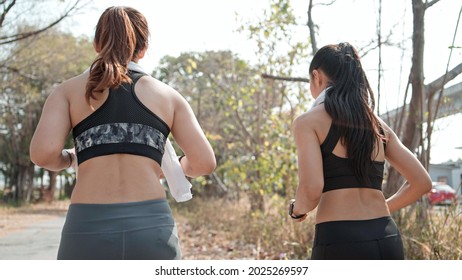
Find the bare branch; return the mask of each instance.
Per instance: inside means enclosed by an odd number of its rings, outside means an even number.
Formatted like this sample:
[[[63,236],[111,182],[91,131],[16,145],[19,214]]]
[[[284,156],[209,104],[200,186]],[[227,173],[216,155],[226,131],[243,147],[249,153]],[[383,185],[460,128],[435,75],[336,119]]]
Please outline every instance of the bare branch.
[[[428,98],[430,98],[439,90],[443,88],[445,84],[446,84],[455,78],[460,74],[462,73],[462,63],[461,63],[434,81],[426,85],[426,91],[428,95]]]
[[[279,80],[293,82],[299,82],[310,83],[310,81],[308,78],[296,77],[288,77],[276,76],[264,73],[260,75],[262,76],[261,77],[265,79]]]
[[[369,43],[361,48],[358,49],[358,53],[360,54],[360,57],[364,57],[370,52],[378,48],[379,44],[373,38]],[[392,40],[394,33],[393,35],[395,24],[390,30],[388,34],[384,39],[382,38],[381,44],[382,46],[395,47],[400,45],[397,43],[393,43]]]
[[[312,5],[315,6],[329,6],[335,3],[337,1],[335,0],[331,0],[330,2],[324,3],[319,3]]]
[[[2,27],[6,16],[11,9],[16,3],[16,0],[14,0],[4,9],[0,18],[0,27]],[[2,6],[5,2],[6,1],[2,1]]]
[[[378,58],[378,80],[377,93],[378,99],[377,103],[380,105],[381,99],[381,89],[382,69],[382,0],[379,0],[379,14],[377,24],[377,31],[378,51],[379,51]],[[377,113],[380,114],[380,106],[378,106],[377,107]]]
[[[430,2],[426,2],[425,5],[425,9],[428,9],[429,8],[440,1],[441,0],[434,0]]]
[[[81,0],[76,0],[74,4],[60,17],[56,20],[45,27],[31,32],[26,32],[12,35],[8,36],[0,37],[0,45],[3,45],[11,43],[31,37],[39,34],[51,28],[59,23],[71,14],[73,11],[78,10],[78,4],[79,4]]]
[[[40,81],[40,79],[32,75],[27,74],[22,72],[20,69],[12,67],[5,65],[0,65],[0,68],[3,68],[7,70],[5,73],[9,73],[10,72],[15,73],[24,78],[34,81]]]

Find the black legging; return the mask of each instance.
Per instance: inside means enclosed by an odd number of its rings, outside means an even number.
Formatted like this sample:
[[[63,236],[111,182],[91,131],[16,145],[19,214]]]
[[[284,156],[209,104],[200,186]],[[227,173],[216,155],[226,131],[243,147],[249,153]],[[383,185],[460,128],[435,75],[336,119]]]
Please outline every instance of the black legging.
[[[358,260],[400,260],[404,259],[403,245],[399,231],[395,223],[391,217],[383,217],[381,218],[366,220],[355,220],[326,222],[317,224],[315,228],[315,235],[314,244],[311,257],[312,260],[345,260],[349,259]]]
[[[177,229],[174,222],[168,202],[164,199],[148,201],[110,204],[71,204],[67,216],[63,230],[57,259],[91,260],[130,259],[159,259],[164,260],[181,258],[181,254],[178,239]]]

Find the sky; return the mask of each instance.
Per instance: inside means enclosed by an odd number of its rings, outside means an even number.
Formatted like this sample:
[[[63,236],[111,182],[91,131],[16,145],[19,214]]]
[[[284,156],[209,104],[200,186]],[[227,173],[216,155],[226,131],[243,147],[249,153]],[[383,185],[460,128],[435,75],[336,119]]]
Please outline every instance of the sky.
[[[95,27],[100,15],[107,7],[116,5],[131,6],[141,11],[147,18],[151,34],[150,46],[146,56],[139,63],[150,72],[156,67],[163,56],[167,55],[176,56],[183,52],[213,50],[231,50],[244,59],[253,61],[255,45],[236,30],[239,26],[238,18],[247,21],[255,20],[261,16],[263,10],[269,6],[269,0],[167,0],[99,0],[92,2],[91,7],[87,8],[65,23],[64,27],[78,35],[93,36]],[[384,48],[382,61],[383,77],[381,81],[381,112],[401,106],[404,93],[405,81],[410,68],[412,21],[412,9],[410,0],[383,0],[382,15],[382,28],[384,37],[391,33],[393,43],[403,43],[406,47],[405,52],[397,48]],[[335,3],[335,8],[324,6],[316,6],[313,13],[314,21],[319,26],[318,45],[347,41],[358,47],[364,46],[376,37],[376,30],[378,14],[378,1],[362,0],[342,0]],[[444,74],[449,56],[449,47],[452,42],[459,12],[462,4],[455,0],[442,0],[427,11],[425,31],[425,78],[427,83]],[[444,119],[437,122],[432,151],[432,164],[462,158],[462,149],[455,149],[462,146],[462,113],[454,117]],[[378,60],[377,51],[372,51],[361,59],[375,92],[378,84],[377,79]],[[291,0],[295,15],[299,17],[301,23],[306,23],[308,0]],[[453,52],[449,69],[462,62],[462,48],[455,48]],[[293,36],[300,38],[307,38],[309,34],[306,26],[302,25]],[[459,27],[454,46],[462,47],[462,22]],[[461,75],[451,85],[462,81]]]

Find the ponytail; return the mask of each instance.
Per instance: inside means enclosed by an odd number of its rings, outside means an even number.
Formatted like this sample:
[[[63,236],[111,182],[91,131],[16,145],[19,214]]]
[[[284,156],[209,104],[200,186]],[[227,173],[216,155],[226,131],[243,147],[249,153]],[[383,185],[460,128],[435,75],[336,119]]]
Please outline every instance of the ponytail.
[[[378,119],[374,114],[375,100],[374,95],[362,66],[356,50],[349,43],[342,43],[337,45],[329,45],[322,48],[317,52],[310,65],[310,73],[315,69],[320,69],[329,77],[331,88],[326,92],[325,105],[326,112],[331,116],[333,122],[339,129],[340,138],[347,150],[347,155],[352,164],[351,166],[358,180],[366,184],[370,184],[368,174],[371,164],[372,154],[381,137],[380,132],[380,127]]]
[[[131,78],[127,75],[127,71],[128,64],[143,48],[147,47],[147,42],[148,32],[146,20],[139,12],[134,9],[125,7],[110,7],[101,15],[96,28],[94,42],[95,47],[99,53],[95,60],[90,67],[90,72],[86,86],[85,97],[89,104],[91,99],[97,99],[97,95],[102,93],[108,88],[115,88],[125,82],[131,83]],[[139,22],[135,19],[141,19],[143,25],[139,27]]]

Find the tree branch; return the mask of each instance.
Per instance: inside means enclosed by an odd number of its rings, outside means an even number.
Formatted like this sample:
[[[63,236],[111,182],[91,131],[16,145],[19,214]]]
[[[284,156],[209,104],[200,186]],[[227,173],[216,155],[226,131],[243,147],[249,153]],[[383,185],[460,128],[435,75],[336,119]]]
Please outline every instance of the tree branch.
[[[234,111],[235,117],[239,126],[241,127],[241,130],[248,139],[255,144],[257,144],[254,138],[247,129],[247,128],[244,124],[237,107]],[[218,83],[211,77],[209,73],[204,73],[207,78],[214,84],[224,92],[228,91],[228,90]],[[241,141],[247,149],[251,152],[254,150],[245,142],[247,141]],[[238,97],[235,91],[233,91],[234,97],[235,95],[236,100],[238,100]]]
[[[3,68],[9,71],[5,73],[11,72],[15,73],[24,78],[34,81],[40,81],[40,79],[32,75],[26,74],[22,72],[17,68],[12,67],[5,65],[0,65],[0,68]]]
[[[265,79],[279,80],[293,82],[299,82],[310,83],[310,81],[308,78],[296,77],[288,77],[276,76],[264,73],[260,75],[262,76],[261,77]]]
[[[73,6],[66,11],[63,15],[53,22],[47,26],[43,28],[34,31],[16,34],[13,35],[0,37],[0,45],[3,45],[11,43],[28,38],[29,37],[37,35],[51,28],[59,23],[64,19],[70,15],[73,11],[78,9],[78,7],[77,7],[81,0],[76,0]]]
[[[441,0],[434,0],[430,2],[426,2],[425,5],[425,10],[429,8],[440,1]]]
[[[17,0],[14,0],[4,9],[0,18],[0,27],[2,27],[6,16],[12,7],[15,5],[16,1]],[[2,1],[2,6],[5,2],[6,1]]]
[[[330,2],[326,3],[319,3],[312,5],[315,6],[329,6],[335,3],[337,1],[335,0],[331,0]]]
[[[316,38],[316,28],[312,18],[313,0],[310,0],[309,3],[308,12],[307,10],[308,20],[307,25],[309,29],[311,42],[313,54],[315,54],[317,51],[318,50]]]
[[[426,85],[426,90],[428,97],[426,98],[431,98],[437,91],[443,88],[445,84],[457,77],[458,75],[462,73],[462,63],[461,63],[434,81]]]

